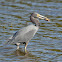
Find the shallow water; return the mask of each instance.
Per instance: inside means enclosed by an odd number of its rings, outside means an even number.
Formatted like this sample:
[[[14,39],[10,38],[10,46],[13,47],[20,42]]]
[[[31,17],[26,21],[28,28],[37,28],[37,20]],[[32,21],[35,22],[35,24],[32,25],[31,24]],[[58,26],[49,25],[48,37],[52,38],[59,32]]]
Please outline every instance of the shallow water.
[[[62,62],[62,0],[37,0],[39,1],[33,0],[35,1],[31,0],[30,1],[28,0],[0,0],[0,62]],[[16,50],[16,46],[14,45],[8,45],[6,46],[2,44],[5,43],[5,42],[10,36],[21,28],[26,26],[30,24],[31,24],[30,19],[29,17],[32,12],[38,12],[38,13],[43,15],[49,18],[50,20],[50,22],[44,21],[45,20],[40,20],[41,25],[39,30],[34,37],[29,43],[27,47],[27,53],[25,54],[23,50],[24,50],[24,45],[22,45],[20,46],[20,50]]]

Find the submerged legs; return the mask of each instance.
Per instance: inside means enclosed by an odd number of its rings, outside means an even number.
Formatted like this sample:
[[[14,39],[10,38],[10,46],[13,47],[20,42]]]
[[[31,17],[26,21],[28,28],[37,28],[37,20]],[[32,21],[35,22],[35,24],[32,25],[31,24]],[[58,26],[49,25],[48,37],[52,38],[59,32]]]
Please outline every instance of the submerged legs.
[[[15,44],[17,47],[18,50],[19,48],[20,43],[17,43]]]
[[[17,49],[19,49],[19,45],[17,45]]]
[[[27,44],[28,46],[28,40],[27,42],[23,42],[24,45],[25,43],[25,47],[24,50],[26,53]],[[19,48],[20,43],[17,43],[15,44],[17,47],[18,50]]]
[[[25,51],[26,53],[26,48],[28,44],[28,42],[26,42],[25,45]]]

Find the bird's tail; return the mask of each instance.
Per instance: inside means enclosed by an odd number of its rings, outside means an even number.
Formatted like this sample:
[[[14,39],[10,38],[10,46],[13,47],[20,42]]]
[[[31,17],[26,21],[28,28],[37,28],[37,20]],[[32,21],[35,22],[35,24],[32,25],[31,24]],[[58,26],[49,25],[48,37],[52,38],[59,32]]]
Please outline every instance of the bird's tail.
[[[11,44],[12,39],[8,39],[4,44],[5,45]]]

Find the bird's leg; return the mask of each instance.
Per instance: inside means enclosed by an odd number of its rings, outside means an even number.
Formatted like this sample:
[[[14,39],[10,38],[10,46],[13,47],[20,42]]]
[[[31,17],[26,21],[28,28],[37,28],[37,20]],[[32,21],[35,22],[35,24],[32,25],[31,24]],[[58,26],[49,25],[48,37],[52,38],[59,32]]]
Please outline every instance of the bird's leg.
[[[17,45],[17,49],[19,49],[19,45]]]
[[[20,43],[16,43],[17,49],[19,49],[19,47]]]
[[[28,42],[26,42],[25,45],[25,51],[26,53],[26,48],[28,44]]]

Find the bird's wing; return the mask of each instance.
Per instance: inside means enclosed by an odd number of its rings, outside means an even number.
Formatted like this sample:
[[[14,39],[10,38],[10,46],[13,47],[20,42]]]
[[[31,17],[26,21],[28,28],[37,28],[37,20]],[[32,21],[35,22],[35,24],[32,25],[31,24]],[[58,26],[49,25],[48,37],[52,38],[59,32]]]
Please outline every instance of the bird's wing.
[[[15,33],[10,37],[9,38],[5,43],[5,45],[8,44],[10,44],[19,34],[20,36],[19,31],[22,32],[22,29],[21,29]]]
[[[34,27],[35,26],[32,25],[25,27],[16,32],[12,37],[11,36],[7,42],[7,44],[14,44],[18,42],[26,42],[32,39],[32,38],[35,34],[37,31]]]
[[[19,33],[18,31],[16,35],[13,39],[15,40],[11,42],[13,43],[12,44],[19,42],[26,42],[31,40],[37,31],[35,30],[37,29],[32,29],[30,30],[26,29],[25,31],[24,28],[21,32],[19,29]]]
[[[37,31],[34,29],[31,30],[24,35],[24,39],[22,39],[26,42],[31,40],[34,36]]]
[[[13,44],[17,43],[18,42],[26,42],[31,40],[35,34],[36,32],[36,30],[32,30],[28,31],[28,32],[23,34],[21,33],[15,37],[14,41],[10,42]],[[21,36],[21,34],[22,34],[22,35]]]

